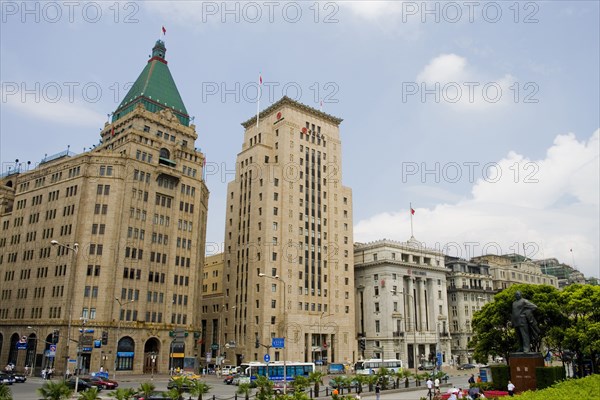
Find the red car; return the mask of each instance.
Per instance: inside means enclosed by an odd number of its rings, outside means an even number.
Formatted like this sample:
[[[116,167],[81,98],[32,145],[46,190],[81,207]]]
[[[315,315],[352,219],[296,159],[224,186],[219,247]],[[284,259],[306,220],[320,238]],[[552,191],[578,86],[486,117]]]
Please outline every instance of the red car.
[[[115,389],[118,387],[118,382],[109,379],[105,379],[97,376],[93,376],[85,379],[90,382],[92,384],[101,388],[102,389],[106,389],[110,390]]]

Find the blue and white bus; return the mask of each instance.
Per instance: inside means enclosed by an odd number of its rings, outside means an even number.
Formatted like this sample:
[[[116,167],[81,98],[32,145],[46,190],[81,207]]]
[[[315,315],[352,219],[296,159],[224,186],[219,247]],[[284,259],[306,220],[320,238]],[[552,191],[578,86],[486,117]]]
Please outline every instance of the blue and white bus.
[[[267,363],[257,362],[241,363],[240,369],[246,376],[250,376],[251,381],[255,381],[258,376],[268,376],[269,380],[274,381],[284,381],[284,363],[281,361],[269,362],[267,371]],[[308,362],[286,362],[285,367],[286,371],[287,381],[293,381],[296,376],[301,376],[308,377],[310,373],[315,372],[315,364]]]
[[[368,359],[366,360],[361,360],[355,363],[355,373],[363,375],[377,374],[380,368],[384,367],[389,371],[397,372],[403,368],[403,364],[401,360],[395,359],[388,359],[384,360],[380,359]]]

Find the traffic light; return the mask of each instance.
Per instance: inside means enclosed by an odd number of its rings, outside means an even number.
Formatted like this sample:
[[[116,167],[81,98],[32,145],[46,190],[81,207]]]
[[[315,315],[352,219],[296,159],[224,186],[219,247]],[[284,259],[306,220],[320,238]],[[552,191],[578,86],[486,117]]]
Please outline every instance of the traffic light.
[[[260,348],[260,343],[258,337],[255,342],[255,348]]]
[[[366,348],[366,338],[362,337],[360,338],[359,339],[359,347],[361,351],[364,351]]]
[[[108,331],[103,331],[102,334],[102,345],[107,345],[108,343]]]

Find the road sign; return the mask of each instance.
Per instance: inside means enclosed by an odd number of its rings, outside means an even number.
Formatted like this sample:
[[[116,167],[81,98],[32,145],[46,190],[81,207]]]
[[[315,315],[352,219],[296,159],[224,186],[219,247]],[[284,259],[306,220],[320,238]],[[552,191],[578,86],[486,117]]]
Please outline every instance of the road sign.
[[[269,354],[265,354],[264,357],[264,361],[268,363],[269,361],[270,363],[270,358]]]
[[[219,348],[219,344],[212,344],[211,347],[212,350],[218,350]]]
[[[437,364],[438,368],[442,366],[442,354],[443,353],[439,352],[437,354]]]
[[[49,349],[51,352],[55,352],[56,350],[56,345],[51,345],[50,344]]]
[[[285,339],[283,338],[272,338],[272,347],[275,348],[284,348],[285,346]]]
[[[206,352],[205,357],[206,355],[206,361],[207,363],[211,362],[212,358],[212,353],[210,352]]]

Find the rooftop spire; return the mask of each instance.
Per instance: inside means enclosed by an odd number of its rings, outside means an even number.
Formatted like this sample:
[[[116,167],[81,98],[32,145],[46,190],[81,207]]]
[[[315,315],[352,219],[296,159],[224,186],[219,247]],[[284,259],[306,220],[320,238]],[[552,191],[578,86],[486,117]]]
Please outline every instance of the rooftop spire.
[[[152,50],[152,56],[148,61],[145,67],[114,113],[112,120],[114,122],[132,111],[138,103],[142,103],[146,110],[156,112],[168,108],[175,114],[180,122],[185,126],[189,126],[190,118],[165,60],[166,48],[163,40],[157,40]]]

